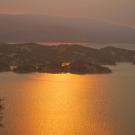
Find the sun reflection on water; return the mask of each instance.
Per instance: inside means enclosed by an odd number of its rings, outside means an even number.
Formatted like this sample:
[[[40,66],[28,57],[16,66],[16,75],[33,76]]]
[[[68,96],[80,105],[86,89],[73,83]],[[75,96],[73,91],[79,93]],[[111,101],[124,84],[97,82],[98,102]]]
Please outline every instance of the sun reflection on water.
[[[83,76],[68,74],[34,74],[26,81],[26,79],[18,80],[18,84],[16,84],[16,95],[10,94],[11,98],[9,102],[13,102],[11,103],[16,105],[14,106],[10,106],[9,109],[10,115],[8,119],[13,122],[9,127],[14,130],[14,135],[62,135],[112,135],[112,128],[109,123],[104,117],[104,114],[100,113],[105,108],[101,108],[100,103],[101,105],[100,99],[102,99],[102,91],[96,89],[95,86],[99,84],[101,80],[96,76]],[[18,103],[15,101],[19,101]],[[13,121],[13,117],[15,118]]]

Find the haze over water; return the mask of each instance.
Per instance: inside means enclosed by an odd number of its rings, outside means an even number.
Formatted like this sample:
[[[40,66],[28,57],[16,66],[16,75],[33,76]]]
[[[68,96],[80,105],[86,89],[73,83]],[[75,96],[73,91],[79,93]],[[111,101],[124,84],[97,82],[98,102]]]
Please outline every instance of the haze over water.
[[[135,82],[134,84],[135,76],[135,67],[130,64],[120,64],[115,67],[111,67],[113,70],[113,74],[108,75],[82,75],[84,76],[69,74],[24,74],[4,73],[0,73],[0,95],[4,100],[3,120],[2,122],[4,126],[0,128],[0,134],[3,135],[131,135],[135,134],[135,128],[134,130],[135,120],[135,90]]]
[[[125,49],[131,50],[135,50],[135,44],[133,43],[98,43],[84,42],[40,42],[37,44],[46,45],[50,45],[48,46],[55,45],[72,45],[77,44],[75,45],[80,45],[84,46],[98,49],[110,46],[113,47]]]

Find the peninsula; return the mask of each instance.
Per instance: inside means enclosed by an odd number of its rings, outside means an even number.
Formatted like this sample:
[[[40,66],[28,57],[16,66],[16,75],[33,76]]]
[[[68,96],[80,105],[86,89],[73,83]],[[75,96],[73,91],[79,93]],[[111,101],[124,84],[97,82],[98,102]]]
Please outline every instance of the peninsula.
[[[116,65],[118,61],[119,62],[129,62],[134,63],[135,61],[135,51],[112,47],[107,47],[99,49],[97,49],[86,47],[79,45],[71,45],[45,46],[34,43],[16,44],[11,44],[1,43],[0,46],[0,72],[5,72],[12,71],[18,73],[29,73],[33,72],[52,73],[66,73],[81,74],[85,74],[106,73],[111,73],[112,71],[107,67],[104,65]]]

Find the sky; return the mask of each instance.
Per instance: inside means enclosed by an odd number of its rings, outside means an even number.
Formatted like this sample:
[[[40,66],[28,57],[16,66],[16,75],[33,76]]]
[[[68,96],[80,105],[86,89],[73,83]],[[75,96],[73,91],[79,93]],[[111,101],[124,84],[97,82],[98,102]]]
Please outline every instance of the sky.
[[[101,20],[108,21],[113,23],[117,23],[123,25],[129,25],[127,26],[135,27],[135,0],[0,0],[0,13],[15,14],[39,14],[51,16],[60,16],[70,18],[87,18]]]

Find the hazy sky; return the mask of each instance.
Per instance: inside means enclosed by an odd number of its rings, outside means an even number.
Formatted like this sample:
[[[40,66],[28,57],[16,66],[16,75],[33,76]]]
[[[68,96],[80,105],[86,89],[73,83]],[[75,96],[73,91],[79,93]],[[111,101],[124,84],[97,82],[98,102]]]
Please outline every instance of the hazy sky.
[[[129,25],[135,27],[135,0],[0,0],[0,13],[25,14],[42,14],[52,16],[60,16],[69,17],[74,18],[72,17],[87,18],[94,18],[102,20],[106,20],[111,22]]]

